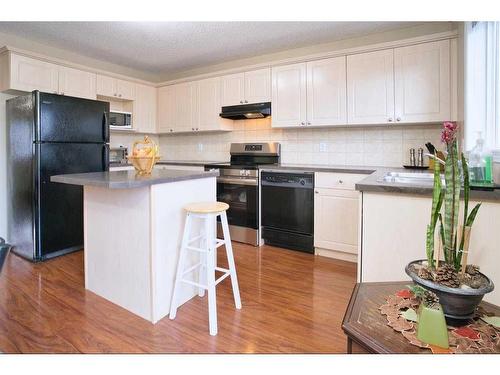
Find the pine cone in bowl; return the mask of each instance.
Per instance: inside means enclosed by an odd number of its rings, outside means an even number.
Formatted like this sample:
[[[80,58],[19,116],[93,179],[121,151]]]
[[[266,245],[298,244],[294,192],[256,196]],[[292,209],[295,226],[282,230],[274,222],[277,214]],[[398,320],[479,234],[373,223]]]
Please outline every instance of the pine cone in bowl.
[[[460,282],[458,274],[452,265],[445,263],[437,269],[434,277],[434,281],[442,285],[452,288],[457,288],[460,286]]]

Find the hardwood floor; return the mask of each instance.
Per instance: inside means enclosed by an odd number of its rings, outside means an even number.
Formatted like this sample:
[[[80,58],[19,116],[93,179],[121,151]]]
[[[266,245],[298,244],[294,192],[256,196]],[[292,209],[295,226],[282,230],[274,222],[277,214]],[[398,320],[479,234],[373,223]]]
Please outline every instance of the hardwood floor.
[[[196,297],[179,308],[176,319],[172,321],[166,317],[155,325],[84,289],[83,251],[64,256],[39,264],[33,264],[13,254],[9,255],[0,279],[0,352],[91,353],[294,353],[341,353],[346,351],[346,338],[341,328],[341,322],[355,283],[356,271],[355,264],[267,246],[259,248],[233,243],[243,308],[235,310],[229,278],[217,286],[217,294],[219,334],[213,338],[208,332],[207,297]],[[219,253],[219,264],[226,265],[225,252],[222,248]]]

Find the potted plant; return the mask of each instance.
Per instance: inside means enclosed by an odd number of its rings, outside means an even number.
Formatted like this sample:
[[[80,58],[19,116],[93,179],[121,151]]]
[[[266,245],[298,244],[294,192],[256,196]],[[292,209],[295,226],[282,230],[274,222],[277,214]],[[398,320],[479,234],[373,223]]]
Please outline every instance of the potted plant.
[[[491,292],[494,288],[492,281],[478,270],[477,266],[467,264],[469,245],[470,231],[482,203],[478,203],[469,213],[469,197],[470,193],[468,163],[462,152],[459,160],[458,153],[457,124],[453,122],[445,122],[443,128],[441,137],[447,148],[447,154],[445,162],[434,155],[435,160],[440,162],[434,163],[434,182],[430,223],[427,227],[426,238],[426,259],[413,261],[406,266],[405,270],[415,283],[435,293],[438,297],[446,317],[454,319],[468,319],[472,317],[476,308],[485,294]],[[462,225],[459,225],[459,214],[462,183],[463,176],[463,208]],[[445,164],[444,186],[443,187],[439,164]],[[435,242],[435,233],[439,225],[437,240]]]

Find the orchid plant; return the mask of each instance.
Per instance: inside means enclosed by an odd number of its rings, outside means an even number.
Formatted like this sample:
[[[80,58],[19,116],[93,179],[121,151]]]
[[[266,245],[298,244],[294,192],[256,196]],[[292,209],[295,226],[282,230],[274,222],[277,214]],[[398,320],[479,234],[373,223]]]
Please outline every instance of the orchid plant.
[[[458,126],[455,122],[446,121],[443,125],[441,140],[446,145],[447,153],[445,163],[445,183],[443,187],[440,172],[440,163],[434,163],[434,182],[431,215],[431,221],[427,227],[426,240],[426,254],[429,267],[433,268],[440,265],[434,263],[434,236],[436,228],[439,221],[439,237],[444,249],[444,260],[458,271],[462,263],[462,255],[466,249],[466,231],[470,230],[481,204],[479,202],[469,213],[468,209],[470,192],[468,165],[465,156],[461,153],[460,162],[458,156],[458,142],[457,138]],[[462,186],[461,180],[463,175],[464,205],[460,242],[458,242],[459,226],[460,195]],[[444,202],[444,217],[441,210]],[[462,173],[460,173],[459,162],[462,168]],[[435,161],[441,161],[434,155]]]

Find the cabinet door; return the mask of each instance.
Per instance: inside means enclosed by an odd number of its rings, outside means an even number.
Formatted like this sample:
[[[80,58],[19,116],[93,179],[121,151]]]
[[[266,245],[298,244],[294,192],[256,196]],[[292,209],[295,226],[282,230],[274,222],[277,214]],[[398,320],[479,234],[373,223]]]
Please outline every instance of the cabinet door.
[[[346,56],[310,62],[307,63],[307,124],[316,126],[325,125],[344,125],[347,123],[346,106]]]
[[[10,65],[10,88],[15,90],[26,91],[40,90],[41,91],[51,93],[58,93],[58,74],[59,66],[49,63],[19,55],[11,54]]]
[[[133,103],[133,109],[132,126],[135,131],[146,133],[156,133],[156,88],[150,86],[137,84],[135,89],[136,93],[136,98]]]
[[[219,130],[220,128],[221,119],[219,115],[221,110],[221,78],[219,77],[198,81],[199,105],[198,107],[199,111],[199,117],[198,126],[199,130]]]
[[[111,77],[98,74],[97,76],[96,83],[96,87],[97,95],[105,96],[110,97],[115,97],[117,96],[116,85],[116,81],[115,79]]]
[[[395,91],[395,109],[396,121],[405,122],[432,122],[449,120],[451,115],[450,94],[450,43],[448,39],[441,41],[398,48],[394,49]]]
[[[96,74],[76,69],[65,67],[59,67],[59,92],[64,95],[92,99],[96,100]]]
[[[191,81],[187,83],[173,85],[174,102],[173,123],[173,132],[186,132],[191,130],[192,120],[192,86]]]
[[[117,95],[120,99],[127,100],[134,100],[136,96],[135,93],[135,83],[128,81],[117,79],[116,78],[116,83],[115,81]]]
[[[222,76],[222,106],[240,105],[244,103],[244,73],[237,73],[239,74],[234,74]]]
[[[158,129],[160,133],[169,133],[173,132],[174,126],[175,97],[174,94],[174,86],[166,86],[158,88],[157,109]]]
[[[358,250],[359,207],[359,193],[355,191],[339,190],[335,189],[315,188],[314,241],[314,246],[321,248],[357,254]]]
[[[271,68],[262,69],[248,72],[244,72],[244,98],[245,102],[250,103],[254,103],[267,102],[271,101]]]
[[[380,124],[389,123],[394,121],[394,94],[393,49],[386,50],[347,56],[347,92],[348,114],[348,123],[353,124]]]
[[[276,67],[272,68],[272,127],[297,127],[306,124],[306,63],[296,64]]]

